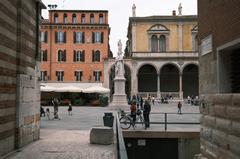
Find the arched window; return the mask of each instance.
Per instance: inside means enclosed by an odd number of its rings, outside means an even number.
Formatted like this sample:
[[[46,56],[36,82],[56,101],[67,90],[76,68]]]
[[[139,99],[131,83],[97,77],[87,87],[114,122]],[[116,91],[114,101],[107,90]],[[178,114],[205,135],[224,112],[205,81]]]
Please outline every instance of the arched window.
[[[62,51],[64,50],[59,50],[58,53],[58,61],[61,62],[66,61],[66,50]]]
[[[161,52],[165,52],[166,50],[166,39],[165,35],[161,35],[159,41],[159,51]]]
[[[83,24],[87,23],[86,22],[85,14],[82,14],[81,17],[81,23]]]
[[[72,17],[72,23],[77,23],[77,19],[76,14],[73,14]]]
[[[92,61],[95,62],[100,62],[100,51],[99,50],[95,51],[93,49],[92,56]]]
[[[99,16],[99,24],[103,24],[104,22],[103,15],[101,13]]]
[[[92,13],[90,16],[90,23],[93,24],[94,24],[94,15]]]
[[[63,21],[66,25],[67,21],[67,15],[68,14],[64,13],[63,20]]]
[[[54,15],[54,23],[58,23],[58,14],[56,12]]]
[[[157,36],[156,35],[152,35],[151,40],[151,48],[152,52],[157,52],[158,50]]]

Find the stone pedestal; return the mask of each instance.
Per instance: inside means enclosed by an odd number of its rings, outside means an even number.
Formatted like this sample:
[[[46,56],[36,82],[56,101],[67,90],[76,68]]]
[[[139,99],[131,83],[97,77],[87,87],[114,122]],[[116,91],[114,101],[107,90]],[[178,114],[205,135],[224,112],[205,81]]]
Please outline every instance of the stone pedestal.
[[[114,92],[113,99],[110,105],[111,106],[121,107],[122,106],[126,106],[128,105],[127,100],[126,94],[125,91],[125,83],[126,79],[123,77],[116,77],[114,80]]]

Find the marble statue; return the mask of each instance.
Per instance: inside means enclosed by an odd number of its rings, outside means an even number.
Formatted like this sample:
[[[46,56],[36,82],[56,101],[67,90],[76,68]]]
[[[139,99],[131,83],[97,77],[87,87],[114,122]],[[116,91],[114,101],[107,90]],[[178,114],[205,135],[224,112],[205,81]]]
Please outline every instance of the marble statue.
[[[132,9],[132,17],[136,17],[136,8],[135,4],[133,4]]]
[[[182,15],[182,6],[180,2],[178,9],[178,15]]]
[[[123,78],[124,74],[124,64],[123,59],[122,44],[120,39],[118,42],[118,56],[116,57],[115,66],[115,77],[118,76],[122,76]]]

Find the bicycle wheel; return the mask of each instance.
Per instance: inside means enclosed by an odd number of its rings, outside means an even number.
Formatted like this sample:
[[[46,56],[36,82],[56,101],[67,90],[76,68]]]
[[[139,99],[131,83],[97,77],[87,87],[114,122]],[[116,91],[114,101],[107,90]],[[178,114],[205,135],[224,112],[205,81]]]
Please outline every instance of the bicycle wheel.
[[[131,119],[129,118],[130,117],[125,116],[121,117],[119,121],[120,121],[120,125],[122,129],[126,129],[130,128],[131,124]]]

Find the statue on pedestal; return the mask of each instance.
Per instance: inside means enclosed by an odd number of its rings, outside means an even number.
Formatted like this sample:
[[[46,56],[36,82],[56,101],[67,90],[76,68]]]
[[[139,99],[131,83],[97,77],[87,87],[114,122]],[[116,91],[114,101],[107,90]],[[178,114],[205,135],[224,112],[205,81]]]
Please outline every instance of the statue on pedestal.
[[[125,85],[126,79],[124,77],[124,66],[123,55],[124,57],[122,50],[122,44],[120,39],[118,42],[118,51],[117,56],[115,60],[114,67],[115,65],[115,77],[113,81],[114,81],[114,90],[113,99],[111,103],[111,106],[115,106],[118,107],[123,106],[127,106],[127,99],[125,91]]]
[[[124,75],[124,64],[123,59],[122,44],[120,39],[118,42],[118,56],[116,57],[115,66],[115,77],[119,77],[119,76],[123,77]]]
[[[132,17],[136,17],[136,8],[135,4],[133,4],[132,9]]]
[[[178,7],[178,15],[182,15],[182,7],[181,2]]]

